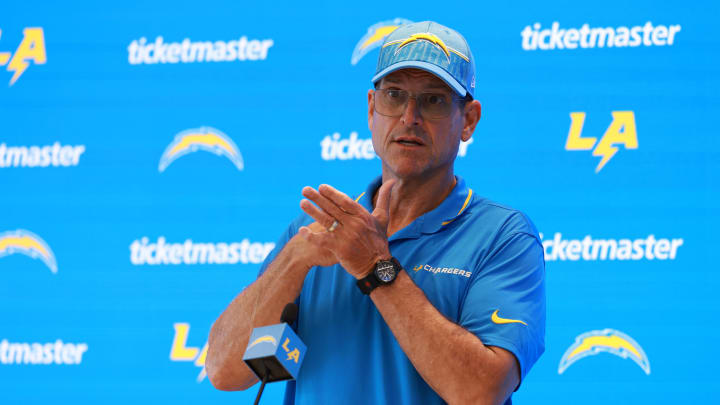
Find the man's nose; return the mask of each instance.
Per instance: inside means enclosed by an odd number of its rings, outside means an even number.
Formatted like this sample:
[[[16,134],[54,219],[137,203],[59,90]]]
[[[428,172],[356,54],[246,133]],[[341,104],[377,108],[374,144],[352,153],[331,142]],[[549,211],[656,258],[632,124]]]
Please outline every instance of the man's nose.
[[[416,98],[410,97],[407,102],[406,107],[403,113],[402,118],[403,123],[408,126],[415,125],[419,125],[422,119],[419,106]]]

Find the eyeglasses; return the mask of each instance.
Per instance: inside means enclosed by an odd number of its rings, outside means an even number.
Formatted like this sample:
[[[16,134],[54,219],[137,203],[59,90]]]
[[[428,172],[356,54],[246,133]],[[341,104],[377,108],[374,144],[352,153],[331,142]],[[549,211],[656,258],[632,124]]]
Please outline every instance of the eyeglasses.
[[[452,111],[453,104],[453,100],[462,100],[462,98],[454,97],[441,93],[421,93],[415,96],[410,95],[408,91],[397,89],[379,89],[375,91],[375,111],[382,115],[393,117],[399,117],[403,115],[410,98],[415,99],[421,116],[425,119],[438,119],[448,117]]]

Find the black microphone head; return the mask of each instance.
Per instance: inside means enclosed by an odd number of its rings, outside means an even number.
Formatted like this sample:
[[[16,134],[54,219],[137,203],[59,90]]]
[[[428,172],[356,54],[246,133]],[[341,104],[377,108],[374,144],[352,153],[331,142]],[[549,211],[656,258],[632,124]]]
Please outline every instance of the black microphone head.
[[[284,322],[290,324],[294,323],[296,321],[298,314],[298,306],[294,303],[288,303],[285,307],[282,313],[281,318],[281,322]]]

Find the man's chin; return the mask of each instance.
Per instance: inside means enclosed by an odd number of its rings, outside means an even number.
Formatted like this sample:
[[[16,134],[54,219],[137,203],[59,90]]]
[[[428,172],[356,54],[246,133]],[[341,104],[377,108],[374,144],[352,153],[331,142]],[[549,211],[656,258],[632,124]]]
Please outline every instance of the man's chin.
[[[420,165],[415,161],[406,161],[404,162],[396,162],[393,164],[386,164],[385,166],[396,176],[401,179],[406,178],[421,178],[427,174],[427,167]]]

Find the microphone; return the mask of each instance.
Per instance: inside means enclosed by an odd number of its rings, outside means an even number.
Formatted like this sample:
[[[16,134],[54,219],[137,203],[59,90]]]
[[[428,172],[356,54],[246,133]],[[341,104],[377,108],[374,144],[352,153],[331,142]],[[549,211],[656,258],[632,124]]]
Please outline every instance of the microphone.
[[[266,383],[271,382],[289,380],[296,378],[306,351],[306,346],[295,333],[290,324],[294,323],[298,314],[298,306],[294,303],[289,303],[284,308],[281,317],[281,323],[253,329],[243,360],[258,378],[263,380],[254,404],[257,405]]]
[[[285,306],[281,315],[281,322],[288,323],[286,324],[292,325],[296,321],[298,313],[298,306],[294,303],[290,303]]]

